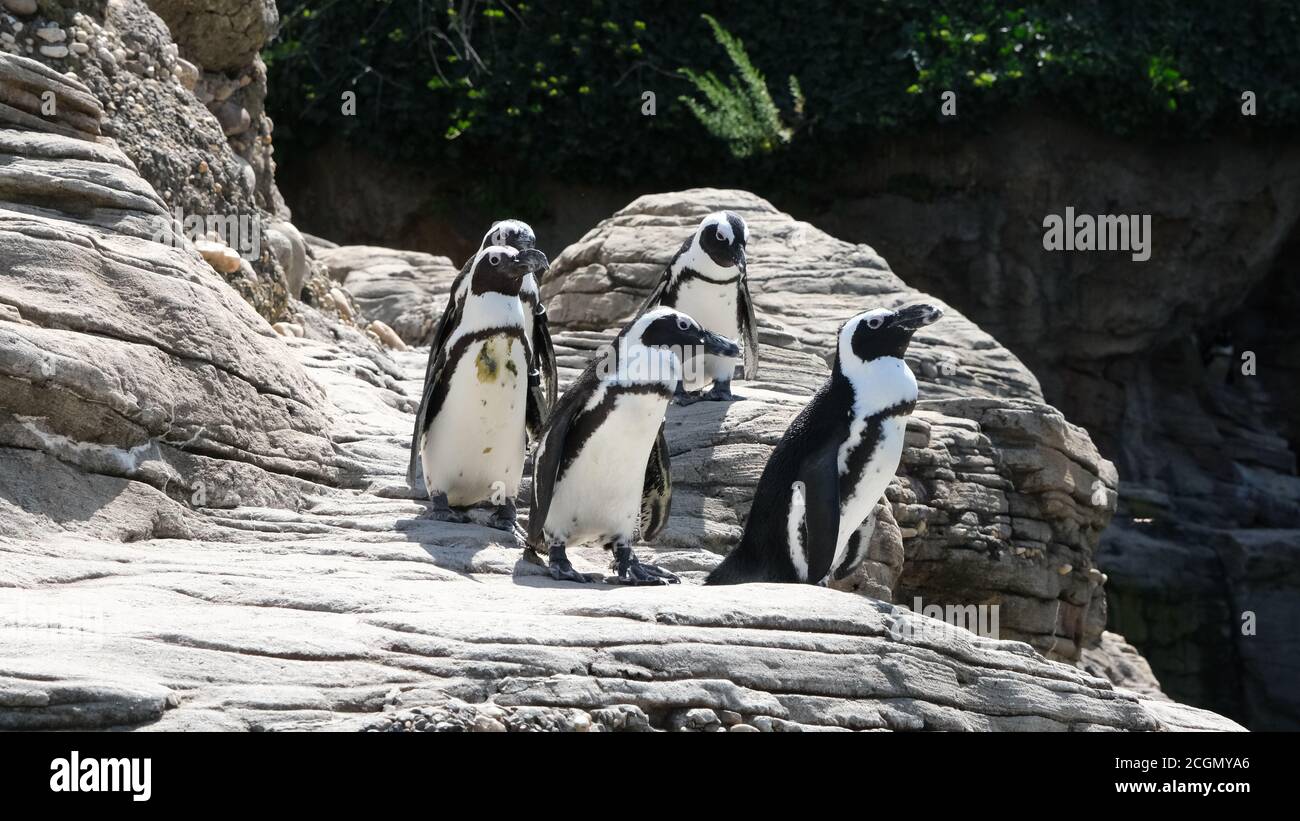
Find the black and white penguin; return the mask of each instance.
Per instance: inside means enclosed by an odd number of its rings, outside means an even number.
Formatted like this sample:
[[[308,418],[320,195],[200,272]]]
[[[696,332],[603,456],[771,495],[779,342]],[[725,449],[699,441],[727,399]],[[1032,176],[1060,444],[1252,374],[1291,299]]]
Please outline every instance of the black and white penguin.
[[[1218,331],[1202,352],[1202,361],[1205,368],[1206,384],[1215,385],[1234,384],[1234,365],[1236,361],[1234,340],[1231,330],[1224,328]]]
[[[528,370],[531,359],[526,328],[528,313],[520,296],[525,278],[546,268],[547,258],[537,250],[492,245],[478,252],[466,280],[462,303],[443,345],[437,351],[425,384],[413,444],[419,456],[425,488],[433,505],[431,517],[455,522],[476,518],[491,526],[510,530],[515,520],[514,500],[522,473],[527,445],[526,420],[539,396],[529,389]],[[488,518],[468,516],[469,509],[489,509]]]
[[[859,532],[896,472],[902,452],[906,423],[918,397],[917,381],[903,358],[915,330],[941,318],[941,308],[917,303],[894,311],[879,308],[853,317],[840,330],[832,376],[793,421],[763,470],[741,542],[707,578],[707,585],[752,582],[825,583],[833,572],[836,579],[845,577],[862,561],[867,547]]]
[[[688,315],[668,308],[655,308],[639,316],[619,334],[612,346],[598,355],[562,396],[549,421],[534,462],[533,500],[529,518],[528,547],[535,553],[549,553],[550,574],[556,579],[587,583],[592,578],[575,570],[566,555],[568,545],[597,542],[612,550],[617,582],[634,585],[676,583],[676,575],[638,561],[630,546],[639,532],[643,541],[655,540],[668,520],[671,498],[669,456],[663,431],[665,413],[682,373],[680,350],[698,346],[716,356],[738,356],[738,344],[706,329]]]
[[[539,272],[529,272],[524,278],[518,295],[525,305],[524,332],[530,351],[528,370],[529,390],[536,395],[529,404],[528,429],[530,437],[538,437],[549,409],[555,405],[558,384],[554,351],[545,309],[541,301],[539,278],[545,269],[545,265]],[[445,309],[435,330],[426,367],[426,386],[436,360],[451,334],[461,321],[470,272],[480,253],[491,246],[511,247],[521,251],[536,249],[536,237],[530,226],[520,220],[509,219],[495,222],[484,236],[479,249],[465,264],[453,282]],[[408,468],[408,484],[414,489],[420,484],[418,438],[422,423],[422,414],[417,414],[416,432],[413,437]]]
[[[693,317],[705,328],[724,337],[739,340],[743,347],[743,377],[750,380],[756,376],[759,362],[757,331],[753,305],[747,282],[746,246],[750,236],[748,226],[740,216],[727,210],[706,215],[693,235],[687,239],[667,266],[659,282],[642,307],[642,311],[661,306],[677,309]],[[677,389],[675,399],[681,405],[703,400],[728,401],[740,399],[729,390],[738,359],[697,351],[684,362],[684,381]],[[702,389],[711,383],[708,393]]]

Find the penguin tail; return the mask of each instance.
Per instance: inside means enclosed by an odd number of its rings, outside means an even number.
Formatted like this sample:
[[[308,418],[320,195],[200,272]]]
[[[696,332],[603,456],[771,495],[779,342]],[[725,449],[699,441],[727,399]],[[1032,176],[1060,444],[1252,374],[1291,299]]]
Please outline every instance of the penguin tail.
[[[738,584],[762,580],[761,575],[755,572],[746,560],[746,555],[742,546],[738,546],[706,577],[704,585],[719,585]]]

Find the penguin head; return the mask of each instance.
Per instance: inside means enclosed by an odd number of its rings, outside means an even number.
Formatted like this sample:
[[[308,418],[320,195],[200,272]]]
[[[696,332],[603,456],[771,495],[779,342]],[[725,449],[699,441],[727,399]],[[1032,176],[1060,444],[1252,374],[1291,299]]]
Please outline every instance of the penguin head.
[[[529,274],[536,274],[547,269],[548,261],[542,252],[533,248],[520,250],[513,247],[492,245],[476,253],[471,275],[471,290],[473,294],[500,293],[510,296],[518,296],[525,277]]]
[[[634,322],[628,333],[628,343],[639,343],[644,346],[683,350],[701,348],[707,353],[722,356],[735,357],[741,355],[737,342],[707,330],[687,314],[662,306],[644,314]]]
[[[855,359],[865,362],[882,357],[902,358],[915,331],[921,327],[931,324],[943,316],[943,310],[937,306],[918,302],[896,310],[874,309],[855,316],[846,323],[841,331],[839,343],[839,356],[847,360]]]
[[[536,237],[531,227],[523,221],[512,219],[495,221],[484,237],[480,246],[480,250],[495,246],[512,247],[521,251],[536,248]]]
[[[746,248],[749,237],[749,232],[746,222],[738,215],[729,211],[720,211],[709,215],[701,222],[696,234],[696,242],[698,246],[718,268],[739,268],[743,273],[746,263]]]

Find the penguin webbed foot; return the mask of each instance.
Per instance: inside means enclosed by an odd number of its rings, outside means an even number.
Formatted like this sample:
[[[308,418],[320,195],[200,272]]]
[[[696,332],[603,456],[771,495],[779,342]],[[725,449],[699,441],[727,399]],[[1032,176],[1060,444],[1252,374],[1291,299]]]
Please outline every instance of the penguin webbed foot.
[[[471,522],[469,515],[463,510],[450,507],[446,493],[430,494],[430,506],[421,517],[428,520],[462,524]]]
[[[725,382],[715,382],[709,391],[705,392],[702,396],[703,401],[743,401],[745,397],[732,393],[730,386],[730,381]]]
[[[683,384],[679,381],[672,400],[676,404],[682,406],[690,405],[703,400],[704,396],[704,391],[688,391],[684,389]]]
[[[724,402],[741,401],[746,397],[732,393],[729,383],[715,383],[708,391],[703,390],[687,392],[679,389],[674,395],[673,400],[676,404],[684,406],[704,401],[720,401]]]
[[[478,506],[470,509],[468,513],[468,519],[478,524],[495,529],[515,533],[517,529],[517,512],[514,504],[510,502],[500,505],[494,505]]]
[[[680,583],[680,577],[655,565],[641,563],[629,547],[615,547],[613,567],[615,574],[614,583],[635,586],[663,585]]]
[[[566,581],[584,584],[591,583],[595,579],[591,575],[578,572],[567,558],[565,546],[561,545],[551,545],[549,552],[549,571],[552,578],[557,581]]]

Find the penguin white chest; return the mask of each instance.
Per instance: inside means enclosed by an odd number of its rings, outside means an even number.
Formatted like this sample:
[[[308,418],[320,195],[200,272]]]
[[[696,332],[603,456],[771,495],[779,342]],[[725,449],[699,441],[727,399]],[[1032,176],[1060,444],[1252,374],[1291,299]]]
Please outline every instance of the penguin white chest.
[[[739,283],[716,284],[697,278],[690,278],[683,282],[677,293],[676,308],[692,317],[706,329],[735,340],[739,334],[737,308]]]
[[[676,308],[692,317],[706,329],[733,340],[739,338],[738,305],[738,283],[720,285],[697,279],[690,279],[682,283],[677,295]],[[713,380],[729,380],[732,376],[738,359],[705,354],[689,358],[683,362],[684,380],[688,390],[699,390]]]
[[[832,569],[837,568],[844,560],[849,539],[874,510],[877,503],[896,474],[903,447],[907,415],[888,417],[881,422],[880,435],[860,474],[850,487],[841,487],[841,503],[840,526]],[[841,481],[853,480],[851,476],[841,476]],[[858,447],[870,447],[870,443],[862,442]]]
[[[422,464],[429,494],[446,493],[452,506],[466,506],[495,499],[499,503],[516,495],[524,463],[528,365],[523,343],[505,331],[469,343],[455,366],[443,404],[430,424],[421,446]]]
[[[662,424],[668,400],[665,394],[626,392],[618,395],[610,412],[581,446],[579,453],[560,478],[554,491],[545,526],[548,537],[561,539],[568,544],[633,538],[639,524],[646,465]]]

